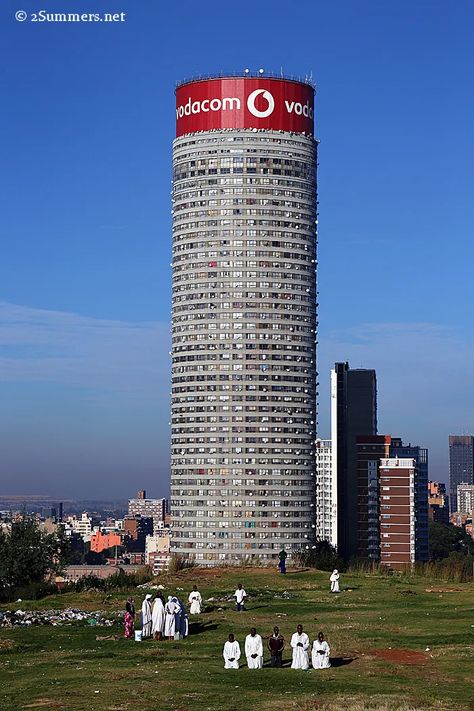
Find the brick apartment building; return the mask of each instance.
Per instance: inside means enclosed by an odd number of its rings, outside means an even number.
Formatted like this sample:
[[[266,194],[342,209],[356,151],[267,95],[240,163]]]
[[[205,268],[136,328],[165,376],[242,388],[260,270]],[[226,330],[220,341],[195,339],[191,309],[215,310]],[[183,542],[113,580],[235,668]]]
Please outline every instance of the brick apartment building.
[[[413,459],[386,458],[381,460],[380,467],[380,484],[379,495],[380,517],[380,562],[385,565],[396,570],[401,570],[413,564],[416,559],[416,518],[415,495],[415,482],[416,464]]]

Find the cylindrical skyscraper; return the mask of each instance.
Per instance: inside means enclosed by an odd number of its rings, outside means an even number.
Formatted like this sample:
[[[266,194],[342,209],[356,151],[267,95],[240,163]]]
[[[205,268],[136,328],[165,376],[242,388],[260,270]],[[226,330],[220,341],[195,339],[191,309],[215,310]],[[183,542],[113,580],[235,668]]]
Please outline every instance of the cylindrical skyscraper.
[[[317,235],[316,182],[317,144],[314,138],[314,89],[310,83],[280,78],[244,76],[191,81],[181,84],[176,91],[177,138],[174,143],[173,164],[172,449],[172,490],[173,552],[194,557],[199,564],[233,563],[254,555],[266,561],[277,556],[282,547],[290,554],[310,544],[314,533],[314,498],[316,399],[316,251]]]

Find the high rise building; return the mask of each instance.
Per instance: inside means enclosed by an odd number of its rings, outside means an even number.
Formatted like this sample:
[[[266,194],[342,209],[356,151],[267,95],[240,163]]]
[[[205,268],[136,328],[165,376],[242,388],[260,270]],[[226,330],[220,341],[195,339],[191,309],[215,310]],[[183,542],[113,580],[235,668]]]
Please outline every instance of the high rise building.
[[[153,519],[154,530],[156,531],[161,527],[163,527],[165,520],[165,516],[167,512],[167,500],[163,498],[157,499],[146,498],[146,492],[143,490],[139,490],[136,498],[128,500],[128,513],[129,517],[134,517],[138,516],[147,518],[148,517]]]
[[[396,570],[407,568],[418,560],[416,552],[417,520],[415,502],[415,480],[416,462],[410,458],[388,458],[381,460],[380,469],[379,503],[380,509],[380,562],[385,565]]]
[[[333,484],[334,511],[337,521],[337,534],[333,542],[341,556],[347,560],[358,553],[357,527],[358,523],[358,493],[356,437],[361,436],[372,436],[377,434],[377,401],[376,374],[374,370],[366,369],[350,369],[348,362],[335,364],[335,368],[331,372],[331,425]]]
[[[471,435],[449,435],[449,459],[450,491],[450,503],[453,510],[457,503],[457,488],[460,483],[474,484],[474,437]]]
[[[356,440],[357,462],[357,527],[353,534],[357,540],[357,557],[368,558],[377,562],[380,558],[380,495],[379,474],[380,462],[382,458],[389,458],[391,437],[387,435],[374,435],[370,436],[358,436]]]
[[[392,437],[390,449],[390,457],[394,458],[405,459],[409,458],[413,459],[415,464],[414,477],[414,503],[416,516],[415,561],[425,561],[429,559],[428,506],[428,449],[417,445],[408,444],[404,444],[400,438]]]
[[[315,452],[316,462],[316,536],[318,540],[327,541],[332,545],[337,536],[337,521],[335,513],[335,504],[333,494],[334,485],[331,458],[331,440],[327,440],[317,439]]]
[[[412,445],[404,445],[400,439],[385,435],[357,436],[357,471],[358,519],[355,534],[358,545],[357,556],[379,561],[391,567],[402,567],[409,562],[428,560],[428,454],[427,449]],[[411,552],[409,560],[404,557],[407,551]],[[398,554],[403,549],[403,555],[396,557],[394,551]],[[409,541],[405,536],[408,530]],[[407,545],[404,550],[402,543]]]
[[[314,498],[316,395],[316,183],[317,143],[314,138],[314,89],[308,82],[247,75],[186,82],[176,88],[176,138],[173,151],[173,219],[171,477],[173,531],[172,552],[194,557],[201,564],[212,565],[222,561],[236,562],[254,555],[264,559],[275,558],[284,546],[289,555],[310,544],[314,529]]]

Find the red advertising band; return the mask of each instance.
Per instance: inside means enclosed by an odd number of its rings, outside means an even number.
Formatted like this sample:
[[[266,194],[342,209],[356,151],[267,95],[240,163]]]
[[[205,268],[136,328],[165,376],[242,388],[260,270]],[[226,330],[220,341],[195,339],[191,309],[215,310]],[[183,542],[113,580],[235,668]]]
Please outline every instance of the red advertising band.
[[[220,129],[261,129],[282,131],[314,135],[314,88],[308,84],[296,81],[280,79],[252,77],[232,77],[189,82],[178,87],[176,91],[176,137],[191,133]]]

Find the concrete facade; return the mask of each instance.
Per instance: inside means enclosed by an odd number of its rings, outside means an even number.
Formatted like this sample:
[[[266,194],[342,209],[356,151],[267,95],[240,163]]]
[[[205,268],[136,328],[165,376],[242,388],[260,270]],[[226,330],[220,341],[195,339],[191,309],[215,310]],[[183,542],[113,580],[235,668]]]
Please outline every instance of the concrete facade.
[[[336,530],[337,522],[334,509],[335,505],[333,493],[334,486],[333,481],[332,458],[332,444],[331,440],[327,440],[317,439],[315,452],[316,460],[316,535],[317,539],[326,541],[334,545],[334,541],[336,537]]]
[[[474,508],[474,485],[470,484],[461,483],[457,488],[457,512],[461,514],[465,514],[472,515]]]
[[[164,498],[158,499],[146,498],[145,491],[139,491],[137,498],[131,499],[128,502],[128,516],[139,516],[153,519],[154,528],[158,529],[160,524],[164,523],[167,511],[168,501]],[[139,495],[143,493],[143,497]]]
[[[268,130],[226,129],[184,135],[174,142],[173,223],[172,387],[172,480],[173,552],[190,556],[203,565],[240,561],[253,556],[270,561],[284,547],[290,556],[314,537],[315,487],[316,353],[316,175],[317,145],[312,136]]]

